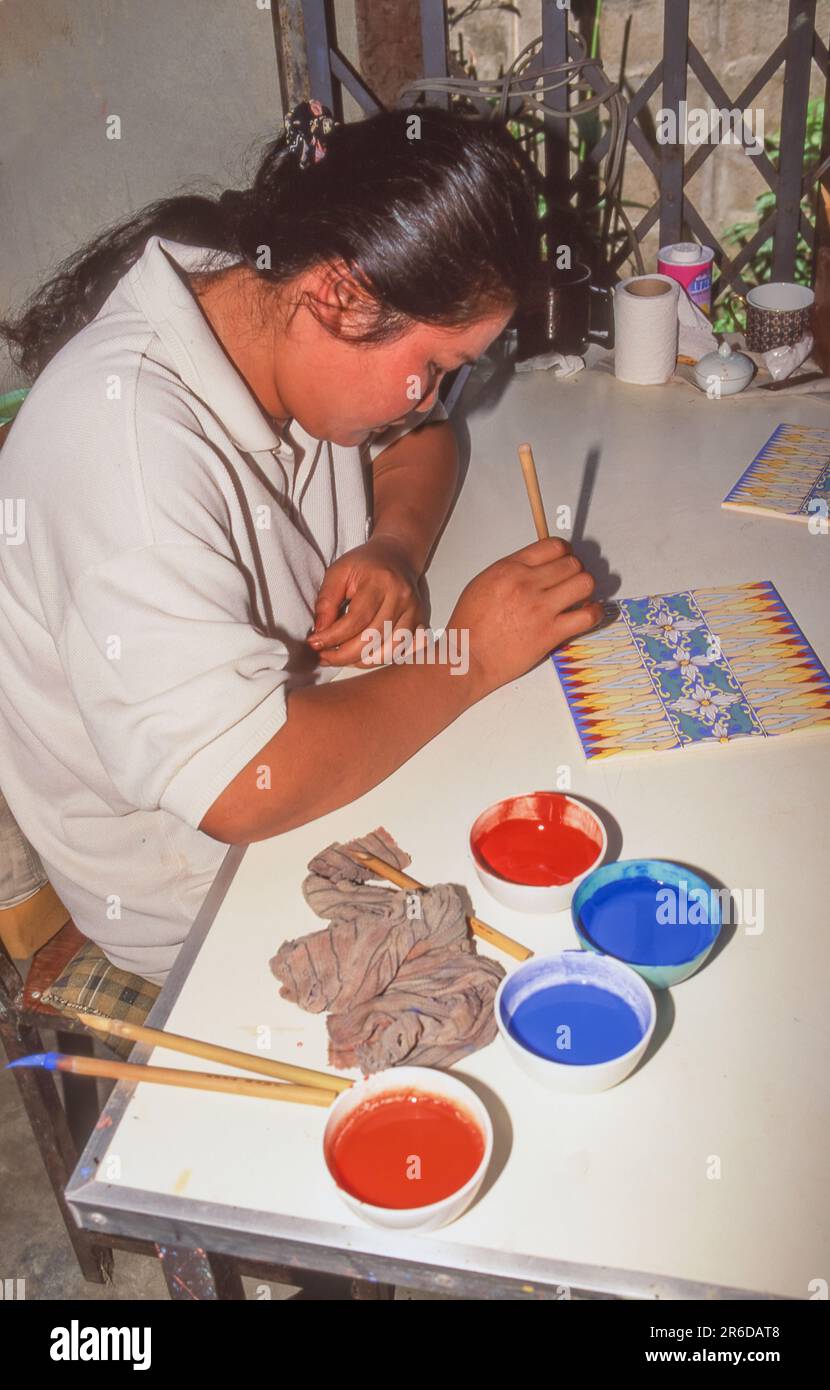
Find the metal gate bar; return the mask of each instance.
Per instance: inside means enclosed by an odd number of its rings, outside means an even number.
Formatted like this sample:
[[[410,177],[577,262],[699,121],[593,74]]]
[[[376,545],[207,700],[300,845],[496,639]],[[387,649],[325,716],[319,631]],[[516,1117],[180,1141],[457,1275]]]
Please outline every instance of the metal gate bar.
[[[714,248],[720,272],[718,295],[749,288],[742,273],[760,247],[771,236],[774,242],[773,279],[793,279],[800,236],[812,250],[815,232],[801,204],[827,176],[825,162],[830,166],[830,115],[825,119],[825,138],[819,162],[805,172],[803,162],[811,67],[815,61],[827,84],[830,79],[828,49],[815,30],[816,0],[788,0],[787,32],[733,101],[689,36],[690,0],[663,0],[663,55],[628,102],[626,138],[655,178],[657,196],[633,230],[638,243],[658,224],[661,245],[690,235]],[[648,101],[661,89],[661,107],[675,114],[679,138],[686,122],[681,120],[690,70],[718,111],[746,110],[783,64],[784,80],[779,163],[777,169],[765,151],[751,153],[752,140],[740,124],[744,146],[777,202],[750,242],[731,258],[691,200],[686,185],[716,149],[715,143],[689,148],[682,138],[654,149],[640,123]],[[282,0],[273,6],[279,77],[284,106],[301,94],[318,96],[342,119],[342,92],[347,90],[366,115],[382,109],[382,104],[338,47],[332,0]],[[568,119],[545,116],[545,177],[549,204],[560,206],[575,196],[575,187],[597,168],[609,149],[605,132],[574,172],[571,168]],[[521,85],[530,94],[542,67],[563,62],[568,52],[569,11],[552,0],[542,0],[542,44]],[[445,77],[448,72],[448,26],[445,0],[419,0],[424,77]],[[598,94],[609,94],[615,88],[597,62],[586,67],[585,75]],[[562,113],[568,110],[569,92],[565,85],[544,95],[545,104]],[[611,245],[603,252],[614,274],[628,258],[628,247]],[[522,121],[520,94],[509,103],[509,119]],[[447,109],[447,93],[427,93],[424,99]],[[487,110],[487,102],[475,102],[477,109]],[[539,117],[529,116],[531,131]]]

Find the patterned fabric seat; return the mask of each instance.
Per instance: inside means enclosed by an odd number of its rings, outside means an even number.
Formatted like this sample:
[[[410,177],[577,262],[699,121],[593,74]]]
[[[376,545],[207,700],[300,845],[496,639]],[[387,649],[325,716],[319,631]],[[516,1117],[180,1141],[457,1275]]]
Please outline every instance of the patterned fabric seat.
[[[96,944],[87,941],[58,974],[52,983],[40,996],[41,1003],[58,1010],[86,1012],[101,1017],[140,1024],[144,1022],[160,991],[160,987],[112,964]],[[129,1039],[100,1035],[100,1039],[110,1049],[126,1059],[134,1045]]]
[[[21,1003],[29,1011],[46,1014],[81,1011],[130,1022],[143,1023],[161,988],[112,964],[101,949],[86,938],[68,919],[68,913],[52,888],[37,853],[18,826],[4,798],[0,792],[0,940],[13,961],[20,963],[30,962],[22,988]],[[102,1044],[124,1058],[132,1048],[130,1040],[100,1037]]]

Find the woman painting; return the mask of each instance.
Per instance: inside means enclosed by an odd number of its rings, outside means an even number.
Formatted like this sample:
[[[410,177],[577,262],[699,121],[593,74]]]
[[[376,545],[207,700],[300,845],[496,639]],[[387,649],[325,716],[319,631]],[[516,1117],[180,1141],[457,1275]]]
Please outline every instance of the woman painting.
[[[511,137],[485,121],[434,110],[388,112],[337,127],[316,104],[303,103],[267,151],[250,189],[218,198],[176,197],[156,203],[78,252],[3,331],[33,385],[2,452],[3,492],[26,518],[20,544],[0,546],[0,717],[3,794],[77,926],[114,964],[162,984],[230,843],[248,843],[287,831],[348,803],[388,776],[468,707],[598,621],[590,577],[562,542],[541,540],[472,577],[447,624],[468,636],[469,666],[464,675],[445,664],[386,664],[356,679],[330,682],[339,667],[363,663],[366,633],[413,628],[423,619],[418,584],[457,487],[457,447],[437,393],[443,374],[481,355],[511,320],[537,245],[535,203]]]

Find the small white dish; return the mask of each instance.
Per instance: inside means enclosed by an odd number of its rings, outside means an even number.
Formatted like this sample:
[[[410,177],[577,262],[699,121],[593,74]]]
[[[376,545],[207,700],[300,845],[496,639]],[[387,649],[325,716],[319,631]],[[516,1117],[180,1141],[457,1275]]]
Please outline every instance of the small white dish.
[[[450,1073],[427,1067],[402,1066],[387,1069],[358,1082],[340,1093],[331,1106],[323,1138],[323,1153],[326,1170],[340,1197],[355,1214],[372,1225],[394,1230],[427,1232],[435,1230],[458,1218],[473,1201],[479,1190],[492,1158],[493,1146],[492,1123],[485,1107],[471,1088]],[[476,1170],[463,1186],[439,1201],[415,1207],[399,1208],[377,1206],[360,1200],[337,1182],[328,1161],[329,1147],[346,1118],[367,1101],[385,1093],[412,1090],[453,1101],[469,1117],[480,1131],[484,1146],[483,1156]]]
[[[625,1079],[636,1067],[649,1045],[656,1023],[656,1001],[647,984],[635,970],[615,959],[580,950],[569,950],[548,956],[537,956],[524,963],[502,980],[494,1000],[495,1015],[499,1032],[513,1061],[532,1079],[550,1091],[587,1094],[609,1089]],[[510,1023],[519,1006],[539,990],[560,984],[589,984],[620,997],[634,1010],[641,1036],[635,1045],[623,1053],[601,1062],[578,1064],[557,1061],[533,1051],[510,1032]]]
[[[724,341],[717,350],[704,354],[693,368],[693,377],[696,385],[711,399],[738,393],[748,386],[755,372],[754,363],[747,355],[733,349],[728,343]]]
[[[473,823],[468,839],[469,853],[479,880],[495,900],[512,910],[536,914],[554,914],[569,909],[577,885],[604,860],[607,847],[607,835],[601,820],[586,804],[570,794],[547,791],[538,791],[500,800],[482,812]],[[550,825],[557,817],[563,826],[579,830],[595,842],[596,852],[591,861],[572,878],[561,884],[541,885],[518,882],[502,875],[483,857],[481,839],[496,826],[510,820],[539,820]]]

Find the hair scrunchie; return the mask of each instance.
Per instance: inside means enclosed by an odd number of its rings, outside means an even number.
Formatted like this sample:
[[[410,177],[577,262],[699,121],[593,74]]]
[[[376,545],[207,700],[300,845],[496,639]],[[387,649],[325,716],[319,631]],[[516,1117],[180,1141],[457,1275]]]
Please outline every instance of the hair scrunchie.
[[[299,101],[286,115],[284,121],[289,150],[293,153],[301,169],[324,158],[326,153],[326,139],[334,128],[342,123],[336,121],[331,110],[318,100]]]

